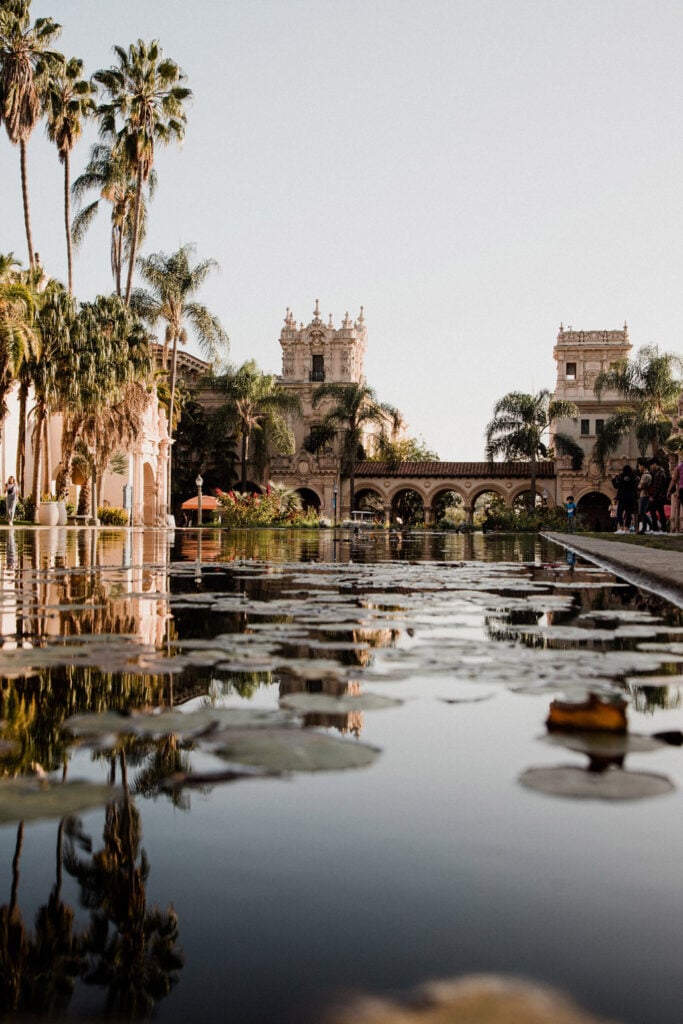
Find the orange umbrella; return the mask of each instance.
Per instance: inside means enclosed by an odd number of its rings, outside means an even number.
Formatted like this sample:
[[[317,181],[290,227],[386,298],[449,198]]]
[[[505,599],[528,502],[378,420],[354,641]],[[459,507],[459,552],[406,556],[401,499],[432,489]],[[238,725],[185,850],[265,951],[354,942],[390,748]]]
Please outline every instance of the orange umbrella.
[[[208,495],[202,495],[202,511],[214,510],[219,507],[217,499],[215,497]],[[181,509],[186,510],[198,510],[198,496],[194,496],[186,501],[181,505]]]

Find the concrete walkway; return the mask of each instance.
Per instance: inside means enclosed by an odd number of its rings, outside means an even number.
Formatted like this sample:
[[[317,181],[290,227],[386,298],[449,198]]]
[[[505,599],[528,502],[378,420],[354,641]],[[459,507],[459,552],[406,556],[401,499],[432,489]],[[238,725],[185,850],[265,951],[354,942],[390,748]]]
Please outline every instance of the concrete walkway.
[[[672,551],[610,541],[579,535],[544,533],[544,536],[603,568],[607,569],[634,585],[647,589],[665,598],[678,606],[683,608],[683,552]]]

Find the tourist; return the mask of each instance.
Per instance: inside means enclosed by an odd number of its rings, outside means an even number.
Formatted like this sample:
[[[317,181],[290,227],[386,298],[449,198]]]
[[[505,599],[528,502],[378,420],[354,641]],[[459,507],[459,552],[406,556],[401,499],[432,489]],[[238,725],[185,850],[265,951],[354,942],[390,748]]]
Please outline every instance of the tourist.
[[[678,530],[679,526],[680,514],[683,503],[683,454],[679,457],[679,461],[673,472],[668,489],[668,494],[672,501],[670,530]]]
[[[577,507],[573,495],[568,495],[567,499],[565,503],[565,507],[567,518],[567,526],[568,532],[575,533],[576,515]]]
[[[10,476],[6,485],[6,509],[8,520],[10,525],[13,525],[17,505],[18,493],[16,482],[14,477]]]
[[[643,534],[652,532],[652,522],[649,515],[650,503],[653,483],[647,460],[642,459],[638,461],[639,480],[638,481],[638,533]]]
[[[609,514],[610,532],[617,532],[618,516],[618,504],[615,497],[609,505]]]
[[[649,470],[652,480],[650,503],[650,513],[654,532],[666,532],[667,522],[664,507],[666,503],[668,484],[667,474],[657,458],[652,457],[649,464]]]
[[[619,474],[612,479],[612,483],[616,490],[617,508],[617,532],[624,533],[630,532],[632,521],[633,512],[636,505],[637,493],[637,483],[635,475],[629,464],[625,464]]]

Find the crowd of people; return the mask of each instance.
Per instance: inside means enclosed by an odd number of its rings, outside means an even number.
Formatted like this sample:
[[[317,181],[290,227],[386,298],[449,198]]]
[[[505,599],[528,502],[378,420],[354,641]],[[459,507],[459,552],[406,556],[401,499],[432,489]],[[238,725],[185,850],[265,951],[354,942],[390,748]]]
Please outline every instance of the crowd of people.
[[[683,496],[683,458],[671,475],[666,460],[653,457],[639,459],[635,470],[627,463],[612,481],[616,494],[612,509],[612,517],[617,533],[637,532],[641,534],[661,532],[668,532],[672,497],[675,493],[680,500]]]

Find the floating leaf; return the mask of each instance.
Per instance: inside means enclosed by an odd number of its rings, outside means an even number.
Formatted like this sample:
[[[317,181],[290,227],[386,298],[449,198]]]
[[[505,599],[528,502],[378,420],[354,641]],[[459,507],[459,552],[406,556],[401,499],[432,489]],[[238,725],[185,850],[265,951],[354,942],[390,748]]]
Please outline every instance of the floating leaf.
[[[549,796],[616,801],[644,799],[665,795],[674,791],[674,784],[665,776],[656,774],[626,771],[619,768],[610,768],[603,772],[592,772],[573,766],[530,768],[519,777],[520,784]]]
[[[356,741],[347,741],[309,730],[294,730],[270,729],[258,731],[225,730],[221,735],[211,737],[214,753],[229,761],[261,768],[267,771],[280,772],[301,772],[336,771],[369,766],[379,754],[378,749]]]
[[[53,783],[33,778],[18,778],[16,779],[0,780],[0,824],[62,817],[83,812],[119,799],[122,791],[107,785],[75,780],[64,783]]]
[[[344,695],[338,696],[322,693],[301,693],[289,694],[281,698],[280,703],[282,707],[287,707],[299,712],[312,713],[344,713],[358,711],[371,711],[400,706],[403,701],[371,693],[356,695]]]

